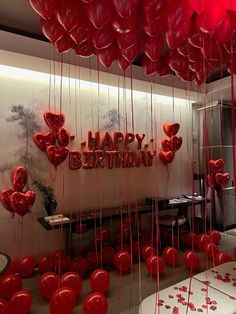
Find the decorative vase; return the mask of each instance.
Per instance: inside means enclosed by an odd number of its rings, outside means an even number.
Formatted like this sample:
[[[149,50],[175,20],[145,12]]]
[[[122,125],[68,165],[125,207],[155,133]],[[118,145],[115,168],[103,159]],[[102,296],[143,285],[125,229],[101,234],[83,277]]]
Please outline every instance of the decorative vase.
[[[47,199],[49,200],[45,200],[44,205],[46,211],[48,216],[54,215],[53,214],[56,210],[57,205],[57,201],[54,199]]]

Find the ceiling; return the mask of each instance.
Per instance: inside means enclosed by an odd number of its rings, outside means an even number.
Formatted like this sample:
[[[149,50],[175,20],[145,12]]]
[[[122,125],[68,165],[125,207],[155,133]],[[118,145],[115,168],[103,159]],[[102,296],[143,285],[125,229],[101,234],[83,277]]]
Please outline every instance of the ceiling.
[[[28,0],[7,0],[9,1],[0,0],[0,30],[21,35],[32,38],[37,39],[41,41],[48,42],[41,32],[40,27],[39,16],[31,7]],[[216,70],[209,81],[209,83],[216,81],[222,78],[222,72]],[[91,66],[91,61],[90,63],[87,59],[82,61],[81,65],[86,67]],[[16,52],[23,53],[23,47],[19,47],[11,50]],[[1,45],[1,37],[0,38],[0,49],[5,49],[4,45],[5,44]],[[228,76],[229,73],[223,72],[223,77]],[[117,71],[116,66],[113,71],[111,68],[111,73]],[[19,43],[15,43],[15,45],[19,45]],[[25,52],[25,54],[31,54],[29,53]],[[48,56],[41,56],[46,58]],[[94,59],[94,65],[96,62]],[[147,77],[145,80],[149,80]],[[227,98],[230,98],[228,94]],[[169,85],[168,83],[165,85]]]

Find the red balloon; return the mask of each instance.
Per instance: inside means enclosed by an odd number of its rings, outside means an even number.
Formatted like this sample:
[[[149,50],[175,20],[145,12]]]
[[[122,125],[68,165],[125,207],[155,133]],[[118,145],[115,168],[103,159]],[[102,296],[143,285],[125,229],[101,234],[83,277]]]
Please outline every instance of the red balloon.
[[[33,256],[25,256],[21,258],[17,261],[17,267],[19,276],[23,278],[31,276],[34,272],[36,264],[36,262]]]
[[[213,175],[209,175],[208,173],[207,178],[207,183],[209,187],[214,188],[216,187],[215,176]]]
[[[116,59],[117,61],[118,55],[118,48],[116,43],[114,41],[110,46],[104,49],[99,50],[97,51],[98,57],[101,63],[108,69],[109,69],[112,64]]]
[[[122,251],[117,252],[115,256],[114,257],[114,265],[119,272],[121,273],[125,272],[129,272],[130,271],[132,266],[132,262],[130,254],[126,251],[120,250]]]
[[[20,291],[15,292],[10,299],[9,304],[10,309],[11,313],[24,314],[28,313],[30,311],[32,304],[32,296],[29,292],[24,290],[20,290]]]
[[[88,295],[83,302],[83,310],[84,314],[93,314],[97,313],[102,314],[107,314],[108,312],[108,303],[106,299],[103,294],[97,292],[93,292]]]
[[[189,64],[188,59],[177,52],[177,50],[172,50],[169,55],[169,65],[172,70],[178,72],[183,72],[181,71],[187,72],[189,68]]]
[[[89,38],[91,31],[90,31],[92,27],[91,26],[89,21],[87,17],[87,15],[82,15],[78,21],[78,24],[70,31],[70,35],[76,44],[79,45],[81,44]]]
[[[95,49],[93,43],[88,39],[84,41],[75,48],[75,53],[80,56],[84,58],[87,58],[91,56],[95,53]]]
[[[117,33],[125,33],[137,28],[137,26],[138,16],[136,11],[134,11],[134,12],[130,17],[126,18],[119,17],[121,16],[117,14],[116,13],[111,21],[111,23],[113,27]]]
[[[93,292],[99,292],[103,294],[104,294],[109,290],[110,284],[110,278],[108,272],[102,269],[98,269],[94,271],[93,272],[90,277],[90,285]]]
[[[185,24],[184,27],[178,28],[174,31],[170,30],[166,32],[166,40],[168,45],[170,49],[175,49],[179,47],[188,37],[190,28],[190,24]]]
[[[71,266],[71,270],[74,272],[78,273],[79,275],[83,277],[87,272],[88,271],[88,267],[89,267],[87,259],[83,257],[76,257],[76,258],[72,260]]]
[[[57,136],[58,140],[58,144],[61,146],[67,146],[69,144],[70,136],[69,132],[64,128],[63,127],[59,129]]]
[[[51,131],[49,132],[42,132],[33,134],[33,139],[38,148],[43,151],[46,152],[47,147],[51,145],[55,145],[56,141],[56,137],[54,133]]]
[[[121,70],[125,71],[130,65],[130,62],[123,57],[119,51],[118,56],[118,64]]]
[[[0,280],[7,275],[12,274],[17,274],[18,269],[17,268],[18,264],[17,266],[17,261],[13,260],[12,259],[6,271],[0,276]]]
[[[140,51],[140,44],[138,41],[137,43],[130,47],[126,49],[122,49],[120,52],[123,57],[129,62],[131,63],[135,60],[138,55]]]
[[[17,291],[21,290],[22,288],[22,282],[19,276],[15,276],[17,275],[10,274],[3,277],[3,278],[0,282],[0,297],[2,297],[8,299]]]
[[[150,256],[147,260],[146,262],[146,266],[148,271],[151,276],[156,276],[164,272],[164,263],[162,258],[158,256]]]
[[[102,248],[102,263],[105,265],[112,265],[113,263],[114,256],[115,254],[115,250],[111,247],[107,246],[107,247]]]
[[[219,172],[223,169],[224,165],[224,160],[222,159],[218,159],[216,160],[210,159],[208,162],[209,167],[213,170],[214,173]]]
[[[223,252],[219,252],[216,257],[215,262],[216,265],[224,264],[225,263],[230,262],[232,261],[232,257],[227,253]]]
[[[234,32],[236,27],[235,23],[236,17],[236,13],[228,11],[224,20],[223,21],[219,26],[214,33],[214,37],[219,43],[223,44],[231,40],[233,33]]]
[[[38,288],[40,293],[44,298],[49,299],[51,298],[52,294],[56,291],[59,286],[59,278],[56,273],[52,272],[47,272],[40,277],[38,281]]]
[[[143,14],[146,20],[150,23],[154,23],[158,24],[157,18],[158,20],[160,16],[163,15],[163,10],[165,7],[165,1],[161,0],[155,0],[151,1],[147,0],[142,0],[142,4]]]
[[[51,272],[53,269],[53,259],[51,255],[43,255],[39,257],[38,261],[37,265],[38,263],[39,272],[42,274],[49,272]]]
[[[215,259],[216,256],[219,252],[219,248],[217,247],[212,243],[209,243],[205,246],[204,251],[209,259]]]
[[[170,163],[174,160],[175,154],[175,153],[171,151],[166,151],[168,152],[161,150],[159,154],[159,157],[162,163],[166,165],[166,164]]]
[[[7,301],[3,299],[0,298],[0,313],[3,314],[7,314],[11,313],[9,311],[9,305]]]
[[[61,274],[65,273],[66,272],[70,271],[71,267],[71,260],[70,256],[64,254],[62,254],[57,257],[58,258],[54,258],[54,269],[56,273]]]
[[[184,265],[192,271],[196,271],[199,270],[200,266],[200,261],[199,257],[195,252],[191,251],[188,251],[184,253],[183,259]]]
[[[184,241],[187,246],[192,247],[194,248],[196,245],[197,237],[196,233],[192,232],[188,232],[184,234]]]
[[[12,207],[11,200],[12,194],[16,191],[9,189],[3,189],[0,193],[0,201],[4,208],[8,210],[10,212],[14,214],[17,211]]]
[[[65,287],[61,287],[55,291],[52,296],[50,300],[50,313],[53,314],[67,314],[71,313],[76,304],[76,297],[75,293],[71,288]]]
[[[92,41],[96,49],[102,49],[106,48],[111,45],[115,38],[115,32],[113,28],[112,28],[110,24],[108,24],[103,27],[104,28],[99,29],[95,29],[92,33]]]
[[[65,117],[63,113],[56,113],[54,112],[48,111],[43,114],[43,115],[45,122],[49,128],[50,129],[54,132],[57,133],[60,128],[64,125],[65,121]]]
[[[190,44],[198,48],[202,48],[203,46],[203,44],[204,34],[199,30],[194,21],[193,21],[191,25],[191,28],[189,34],[188,40]]]
[[[54,13],[57,6],[57,0],[46,0],[48,1],[40,0],[29,0],[30,3],[33,9],[40,15],[45,19],[49,19],[53,14]]]
[[[167,23],[163,16],[159,16],[161,17],[157,17],[157,20],[153,22],[149,22],[145,17],[139,22],[141,22],[141,26],[144,32],[150,36],[153,37],[159,36],[157,35],[161,33],[166,33],[166,32],[168,29]]]
[[[218,186],[219,185],[222,189],[226,187],[228,183],[230,178],[230,174],[228,173],[216,173],[215,176],[215,180]]]
[[[166,247],[163,252],[163,256],[165,260],[166,263],[172,266],[176,266],[178,262],[178,251],[173,247]]]
[[[65,33],[58,41],[54,43],[54,45],[59,53],[63,53],[66,52],[75,47],[75,43],[71,37],[70,38],[69,34]]]
[[[66,31],[69,32],[74,28],[75,28],[81,19],[83,19],[86,14],[86,12],[84,6],[81,2],[79,2],[76,0],[67,0],[66,5],[63,1],[58,3],[57,10],[57,17],[59,21]]]
[[[171,123],[173,124],[168,123],[164,123],[163,126],[163,130],[168,137],[170,137],[175,136],[178,132],[180,128],[180,124],[178,123]]]
[[[95,28],[99,29],[103,27],[111,21],[114,13],[113,8],[110,1],[108,0],[93,0],[93,1],[87,4],[87,13],[89,18],[91,22]]]
[[[56,17],[53,15],[50,19],[46,20],[42,19],[40,21],[42,33],[54,44],[60,39],[64,36],[65,32],[64,28],[61,25],[58,21]]]
[[[156,253],[156,252],[155,248],[151,247],[153,246],[147,245],[143,247],[142,250],[141,255],[142,253],[142,258],[146,261],[149,257],[155,255]]]
[[[82,287],[82,281],[81,276],[74,272],[68,272],[64,274],[63,274],[61,278],[60,279],[60,286],[63,287],[68,287],[72,289],[77,296],[81,291]]]
[[[23,217],[24,215],[28,213],[34,204],[36,196],[36,193],[33,191],[29,190],[27,191],[22,193],[20,192],[15,192],[11,195],[10,200],[11,198],[11,203],[12,207],[17,214]]]
[[[221,4],[214,1],[213,6],[209,7],[209,9],[208,10],[203,12],[199,15],[198,15],[196,19],[197,25],[202,32],[207,33],[213,33],[218,28],[225,18],[226,16],[226,11],[221,5]]]
[[[116,40],[119,48],[122,49],[126,49],[134,45],[138,42],[139,38],[139,31],[137,29],[133,29],[128,32],[122,33],[118,33],[117,36]]]
[[[158,68],[160,67],[160,61],[157,61],[153,62],[149,57],[145,56],[144,56],[142,64],[143,69],[146,75],[150,75],[156,73]]]
[[[236,245],[233,250],[233,254],[236,259]]]
[[[213,244],[218,245],[220,243],[221,239],[221,235],[219,231],[215,230],[211,230],[209,233],[210,239],[213,243]]]
[[[28,173],[25,167],[23,166],[16,166],[11,172],[11,182],[13,186],[13,188],[17,191],[22,191],[25,186],[27,183],[28,177]]]
[[[164,77],[171,73],[172,73],[172,71],[169,66],[169,56],[168,54],[160,57],[160,61],[158,63],[157,73],[162,77]]]
[[[130,16],[133,12],[137,10],[139,4],[139,0],[128,0],[130,1],[122,0],[112,0],[112,2],[116,11],[122,18],[126,18]]]
[[[206,244],[208,244],[210,242],[210,238],[209,235],[205,234],[200,234],[197,236],[197,240],[196,243],[199,250],[203,251]]]
[[[69,151],[67,147],[51,145],[47,147],[47,155],[48,159],[55,167],[55,168],[65,161],[69,153]]]
[[[170,30],[175,31],[176,29],[185,28],[187,23],[189,26],[189,22],[191,17],[193,13],[193,9],[192,8],[189,4],[187,0],[175,0],[173,4],[172,0],[168,1],[168,6],[166,12],[167,17],[168,21],[168,25]]]
[[[95,251],[92,251],[87,254],[87,258],[89,269],[93,270],[99,267],[99,266],[101,262],[101,255],[100,253]]]
[[[223,52],[221,47],[212,36],[204,36],[204,43],[202,48],[201,49],[203,55],[205,59],[206,59],[209,61],[216,61],[221,60],[222,52]]]
[[[159,35],[155,37],[151,37],[147,35],[144,37],[143,44],[143,48],[146,55],[153,61],[157,61],[160,57],[164,42],[163,36],[160,33]]]

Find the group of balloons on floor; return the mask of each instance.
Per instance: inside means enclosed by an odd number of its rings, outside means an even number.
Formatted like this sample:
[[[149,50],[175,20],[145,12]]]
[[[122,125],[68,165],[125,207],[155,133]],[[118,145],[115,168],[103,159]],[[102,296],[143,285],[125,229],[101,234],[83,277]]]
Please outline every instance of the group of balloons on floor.
[[[96,54],[99,60],[106,68],[110,68],[113,62],[117,61],[122,70],[126,70],[135,59],[141,59],[144,72],[150,74],[157,73],[161,76],[165,76],[173,72],[184,81],[194,81],[199,85],[206,80],[215,68],[225,65],[230,73],[236,73],[235,59],[236,39],[236,5],[235,1],[225,0],[131,0],[44,0],[29,0],[32,7],[41,17],[41,28],[43,33],[53,44],[60,53],[73,49],[78,56],[89,57]]]
[[[132,264],[136,261],[138,262],[140,258],[145,262],[148,273],[152,278],[155,278],[164,272],[165,264],[175,267],[179,265],[179,256],[178,249],[174,247],[166,247],[163,252],[161,257],[150,242],[150,237],[148,241],[140,242],[138,247],[135,241],[131,251],[127,244],[119,245],[116,250],[112,247],[105,246],[97,251],[89,251],[86,257],[82,255],[73,259],[62,250],[57,250],[51,254],[41,255],[37,261],[31,256],[26,256],[11,262],[10,266],[6,273],[0,277],[0,313],[9,314],[27,314],[32,306],[32,295],[27,291],[22,288],[22,282],[21,278],[26,278],[32,276],[35,272],[36,266],[41,275],[38,280],[38,289],[41,296],[49,301],[50,314],[70,314],[77,303],[78,296],[82,292],[83,278],[89,278],[91,290],[83,301],[83,314],[90,314],[98,313],[103,314],[107,314],[108,310],[108,304],[105,295],[109,290],[110,286],[110,277],[108,271],[112,269],[112,264],[122,274],[129,274],[132,269]],[[219,250],[218,245],[221,239],[221,235],[217,230],[213,230],[206,234],[201,234],[197,235],[192,232],[185,233],[184,238],[184,243],[188,249],[183,255],[183,265],[192,272],[200,270],[200,259],[195,249],[203,251],[209,259],[213,260],[216,265],[231,261],[232,257],[228,254]],[[108,231],[104,228],[100,230],[100,236],[104,239],[108,238]],[[236,246],[233,253],[236,258]],[[20,309],[16,311],[16,307]]]

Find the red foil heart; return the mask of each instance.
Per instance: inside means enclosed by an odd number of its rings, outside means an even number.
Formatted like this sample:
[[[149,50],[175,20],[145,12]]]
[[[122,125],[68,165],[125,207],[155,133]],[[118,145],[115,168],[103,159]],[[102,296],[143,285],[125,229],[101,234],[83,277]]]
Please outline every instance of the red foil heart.
[[[11,173],[11,182],[13,186],[16,191],[22,191],[25,186],[27,183],[28,178],[28,174],[26,168],[23,166],[18,166],[14,168]]]
[[[65,122],[65,118],[64,114],[60,113],[46,112],[43,114],[44,118],[44,119],[47,125],[53,132],[57,133],[59,129],[63,126]]]
[[[35,191],[29,190],[28,191],[23,193],[19,192],[14,192],[11,196],[11,203],[12,207],[17,213],[19,215],[23,217],[26,213],[27,214],[32,207],[35,201],[36,195]]]
[[[55,167],[56,169],[58,165],[59,165],[64,161],[65,161],[68,155],[69,151],[67,147],[61,146],[56,146],[52,145],[47,148],[47,156],[49,160]]]
[[[4,208],[8,210],[9,212],[13,213],[16,211],[12,208],[11,201],[11,197],[12,195],[15,191],[11,189],[3,189],[0,193],[0,201]]]
[[[175,153],[171,151],[167,151],[167,152],[162,150],[161,152],[160,150],[159,157],[163,164],[165,164],[165,165],[172,162],[175,156]]]
[[[50,132],[46,132],[36,133],[33,135],[33,139],[38,148],[43,151],[46,152],[48,146],[53,145],[55,145],[56,141],[56,137],[54,133],[51,130]]]
[[[161,144],[163,151],[167,152],[170,151],[171,151],[171,144],[170,140],[164,139],[166,140],[162,140],[161,143]]]
[[[228,173],[216,173],[215,176],[215,180],[218,185],[222,188],[225,188],[229,182],[230,176],[230,174]]]
[[[209,160],[208,163],[209,167],[213,169],[216,172],[218,172],[222,170],[224,166],[224,161],[223,159],[219,159],[217,160]]]
[[[60,128],[57,135],[59,145],[62,146],[67,146],[69,143],[70,138],[70,134],[68,132],[65,128]]]
[[[182,137],[172,136],[170,140],[171,146],[171,151],[175,152],[179,150],[182,145],[183,139],[182,141]]]
[[[215,177],[216,176],[208,174],[207,177],[207,183],[209,187],[214,188],[215,188],[216,184]]]
[[[167,123],[163,124],[163,129],[166,135],[169,137],[175,136],[178,132],[180,127],[180,124],[178,123],[168,124],[170,123]]]

